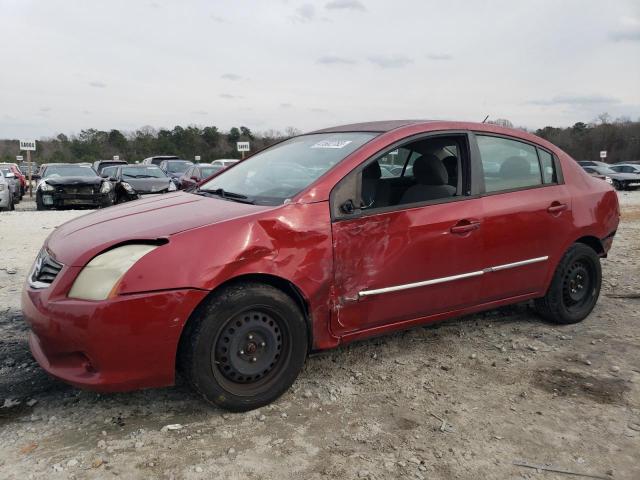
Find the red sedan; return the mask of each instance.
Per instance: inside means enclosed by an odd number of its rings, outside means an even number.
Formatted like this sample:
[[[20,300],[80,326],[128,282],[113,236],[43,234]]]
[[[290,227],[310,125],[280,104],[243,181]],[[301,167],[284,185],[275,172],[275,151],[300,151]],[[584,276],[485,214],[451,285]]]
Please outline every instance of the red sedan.
[[[572,158],[550,143],[528,133],[485,124],[432,121],[393,121],[341,126],[291,138],[225,170],[191,192],[178,192],[105,209],[65,223],[50,235],[37,258],[22,295],[22,308],[31,328],[30,347],[39,364],[53,376],[77,386],[106,392],[172,385],[178,369],[207,400],[231,410],[248,410],[270,403],[289,388],[300,371],[309,352],[331,348],[358,339],[532,299],[539,314],[548,321],[566,325],[585,319],[596,305],[601,285],[600,257],[607,255],[619,222],[618,200],[610,185],[588,175]],[[396,166],[395,174],[382,176],[380,164]]]

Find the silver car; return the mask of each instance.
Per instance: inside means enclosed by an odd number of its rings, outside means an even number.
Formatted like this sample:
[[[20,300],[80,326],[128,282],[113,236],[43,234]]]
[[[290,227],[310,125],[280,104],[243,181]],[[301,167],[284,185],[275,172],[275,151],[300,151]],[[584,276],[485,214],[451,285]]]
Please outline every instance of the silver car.
[[[14,210],[13,192],[11,190],[9,182],[5,177],[4,172],[0,169],[0,211],[10,210]]]
[[[21,186],[18,178],[16,178],[14,174],[9,167],[1,166],[0,164],[0,170],[3,174],[4,178],[8,184],[8,188],[12,195],[13,203],[19,203],[21,198]]]

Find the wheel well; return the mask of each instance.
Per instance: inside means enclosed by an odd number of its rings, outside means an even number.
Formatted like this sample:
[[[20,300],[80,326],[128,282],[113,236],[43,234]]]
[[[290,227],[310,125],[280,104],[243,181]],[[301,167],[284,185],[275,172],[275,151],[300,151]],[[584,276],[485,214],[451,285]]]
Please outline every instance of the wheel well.
[[[585,236],[576,240],[576,243],[582,243],[590,247],[599,255],[604,255],[605,253],[604,248],[600,239],[594,236]]]
[[[248,282],[255,282],[269,285],[280,290],[289,296],[296,303],[303,313],[307,327],[308,343],[308,348],[310,352],[313,345],[313,332],[311,318],[309,311],[309,305],[299,288],[289,281],[280,277],[274,275],[264,274],[246,274],[231,279],[221,284],[211,291],[200,303],[194,310],[183,327],[180,339],[178,345],[178,349],[182,348],[185,335],[189,330],[187,327],[196,315],[196,314],[209,299],[213,295],[222,289],[233,284]]]

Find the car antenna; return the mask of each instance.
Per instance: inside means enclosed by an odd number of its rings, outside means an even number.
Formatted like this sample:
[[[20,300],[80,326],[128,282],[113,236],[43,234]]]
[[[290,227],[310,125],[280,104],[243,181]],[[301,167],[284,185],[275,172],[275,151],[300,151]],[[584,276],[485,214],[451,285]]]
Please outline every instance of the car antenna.
[[[482,123],[485,123],[489,117],[489,115],[488,115],[483,119]]]

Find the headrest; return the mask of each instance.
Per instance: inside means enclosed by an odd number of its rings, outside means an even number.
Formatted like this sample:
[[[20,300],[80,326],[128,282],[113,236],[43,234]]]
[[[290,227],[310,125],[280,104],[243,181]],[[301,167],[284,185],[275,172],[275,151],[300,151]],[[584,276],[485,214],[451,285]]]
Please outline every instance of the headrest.
[[[363,179],[369,179],[376,180],[380,179],[382,175],[381,168],[378,162],[375,161],[363,169],[362,175]]]
[[[526,177],[530,175],[530,165],[529,161],[525,158],[520,156],[513,156],[508,158],[504,161],[500,167],[499,173],[501,177],[506,178],[521,178]]]
[[[413,174],[419,183],[425,185],[446,185],[448,182],[448,173],[441,160],[433,154],[426,154],[419,157],[414,161],[413,170]]]

